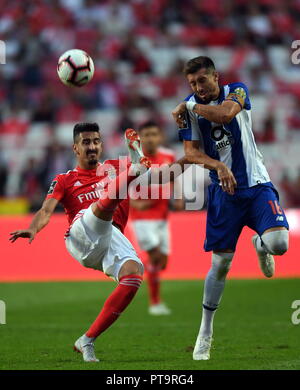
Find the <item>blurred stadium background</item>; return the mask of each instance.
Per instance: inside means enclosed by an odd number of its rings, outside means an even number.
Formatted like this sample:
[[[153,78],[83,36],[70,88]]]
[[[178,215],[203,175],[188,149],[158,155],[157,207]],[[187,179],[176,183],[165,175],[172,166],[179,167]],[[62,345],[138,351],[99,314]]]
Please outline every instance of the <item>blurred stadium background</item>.
[[[282,205],[288,210],[294,242],[290,254],[290,275],[300,275],[300,268],[295,259],[299,250],[300,215],[297,209],[300,205],[300,67],[291,63],[292,41],[300,39],[300,0],[259,0],[250,2],[246,0],[133,0],[129,1],[65,0],[38,0],[34,1],[0,0],[0,38],[6,45],[6,63],[0,65],[0,216],[4,257],[15,258],[21,251],[25,259],[31,259],[32,267],[20,267],[11,262],[1,273],[1,280],[29,279],[34,267],[33,258],[46,250],[41,243],[50,238],[56,258],[66,256],[62,236],[65,227],[60,216],[47,228],[43,239],[38,239],[30,249],[19,241],[12,249],[6,240],[7,231],[27,225],[29,217],[19,216],[38,210],[53,177],[72,168],[75,163],[71,147],[73,125],[79,121],[97,121],[101,127],[105,145],[105,158],[124,155],[123,134],[125,128],[138,126],[142,122],[149,119],[157,121],[164,129],[166,146],[175,150],[178,157],[182,156],[182,145],[178,140],[177,129],[171,117],[171,110],[190,92],[182,73],[183,61],[198,55],[207,55],[213,58],[220,73],[222,83],[240,80],[248,84],[253,107],[253,118],[255,137],[273,181],[280,191]],[[81,89],[68,88],[59,82],[56,72],[57,59],[66,49],[79,48],[86,50],[94,60],[96,70],[93,82]],[[196,261],[201,254],[204,235],[204,212],[173,216],[174,242],[182,238],[183,226],[199,226],[198,215],[201,214],[201,232],[188,235],[195,250],[190,254]],[[43,279],[53,271],[53,251],[46,262]],[[248,234],[244,245],[240,244],[245,256],[252,256]],[[183,251],[176,247],[178,265]],[[209,264],[209,256],[204,255],[206,271]],[[249,276],[257,275],[257,271],[249,270]],[[195,277],[200,277],[201,273],[197,267]],[[56,264],[57,268],[64,262],[59,259]],[[184,224],[175,218],[186,218]],[[80,270],[80,275],[93,270]],[[71,267],[71,262],[66,262],[66,268]]]

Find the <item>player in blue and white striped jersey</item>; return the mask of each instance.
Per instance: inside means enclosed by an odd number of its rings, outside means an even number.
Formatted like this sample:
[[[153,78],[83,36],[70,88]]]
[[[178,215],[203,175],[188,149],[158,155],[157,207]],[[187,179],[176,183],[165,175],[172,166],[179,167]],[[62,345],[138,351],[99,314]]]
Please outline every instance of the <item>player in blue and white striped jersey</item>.
[[[288,248],[288,223],[279,202],[278,193],[271,182],[261,155],[256,146],[252,130],[251,113],[251,105],[247,86],[240,82],[221,85],[213,62],[210,58],[202,56],[189,60],[183,70],[193,93],[175,108],[172,114],[180,129],[179,135],[184,144],[185,154],[201,165],[202,149],[210,157],[226,164],[235,177],[237,184],[234,190],[228,191],[225,183],[221,183],[215,170],[209,171],[212,182],[208,189],[208,201],[205,251],[213,251],[211,268],[205,280],[203,303],[202,320],[193,355],[194,360],[209,360],[213,329],[213,319],[224,289],[226,276],[230,268],[239,236],[244,226],[248,226],[257,233],[253,238],[253,243],[257,253],[261,269],[265,276],[270,277],[274,274],[275,266],[273,255],[283,255]]]

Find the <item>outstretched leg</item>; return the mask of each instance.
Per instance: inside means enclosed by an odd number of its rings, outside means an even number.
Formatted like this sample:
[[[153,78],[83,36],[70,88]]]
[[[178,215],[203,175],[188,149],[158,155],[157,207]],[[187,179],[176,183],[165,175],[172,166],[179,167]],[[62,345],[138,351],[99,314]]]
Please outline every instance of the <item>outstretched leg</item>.
[[[98,336],[102,334],[107,329],[115,322],[130,303],[134,297],[142,282],[143,268],[140,264],[133,260],[129,260],[124,263],[119,272],[119,284],[105,302],[99,314],[93,323],[84,335],[79,338],[75,343],[74,350],[82,353],[84,361],[89,362],[96,362],[100,361],[96,357],[94,351],[94,342]]]
[[[87,338],[94,340],[116,321],[132,300],[141,284],[143,272],[142,267],[136,262],[132,260],[128,260],[123,266],[120,271],[119,278],[119,282],[117,287],[105,302],[103,307],[99,315],[86,333]]]

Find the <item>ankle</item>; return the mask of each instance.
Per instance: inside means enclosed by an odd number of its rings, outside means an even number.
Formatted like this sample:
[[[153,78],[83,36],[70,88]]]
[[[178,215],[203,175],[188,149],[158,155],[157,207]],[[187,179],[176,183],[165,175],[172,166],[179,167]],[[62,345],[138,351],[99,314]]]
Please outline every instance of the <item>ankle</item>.
[[[267,252],[263,245],[263,244],[260,237],[258,236],[257,236],[254,242],[255,246],[256,250],[257,248],[258,253],[262,254],[266,254]]]
[[[96,337],[90,337],[86,334],[89,332],[85,332],[87,333],[83,334],[82,339],[83,345],[89,344],[90,343],[94,343],[94,342],[96,339]]]

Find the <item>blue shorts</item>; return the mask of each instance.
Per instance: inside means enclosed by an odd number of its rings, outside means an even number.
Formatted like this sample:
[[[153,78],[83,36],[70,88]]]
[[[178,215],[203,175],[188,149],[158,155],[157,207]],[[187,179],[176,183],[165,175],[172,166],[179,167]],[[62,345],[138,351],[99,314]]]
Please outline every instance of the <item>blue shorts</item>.
[[[285,214],[279,203],[279,196],[277,191],[271,182],[244,189],[237,189],[234,195],[230,195],[224,192],[219,184],[211,184],[208,188],[208,202],[206,232],[206,237],[204,247],[205,251],[230,249],[235,250],[238,239],[244,226],[247,226],[255,231],[260,235],[266,230],[273,227],[289,227]]]

